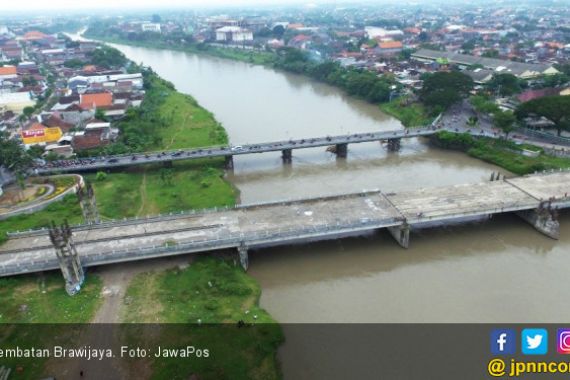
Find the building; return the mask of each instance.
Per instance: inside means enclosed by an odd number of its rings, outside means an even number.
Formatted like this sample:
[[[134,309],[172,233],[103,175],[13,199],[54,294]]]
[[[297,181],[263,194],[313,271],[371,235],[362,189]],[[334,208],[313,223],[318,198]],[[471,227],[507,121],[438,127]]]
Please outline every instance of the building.
[[[397,54],[401,52],[403,48],[403,46],[402,42],[398,41],[387,41],[383,42],[380,42],[375,50],[379,55],[385,56],[389,56]]]
[[[253,41],[253,34],[250,30],[243,28],[235,26],[226,26],[216,30],[216,42],[227,42],[225,43],[237,42],[242,43],[248,41]]]
[[[35,105],[35,101],[32,98],[30,92],[17,92],[15,93],[0,93],[0,112],[11,111],[18,114],[23,112],[23,109],[27,107],[32,107]]]
[[[533,64],[510,61],[463,54],[459,54],[445,51],[438,51],[426,49],[421,49],[411,55],[413,59],[422,62],[434,62],[443,61],[463,67],[480,66],[486,69],[491,70],[496,74],[512,74],[520,78],[525,79],[534,78],[543,75],[553,75],[560,72],[550,64]]]
[[[0,81],[2,81],[8,79],[13,79],[18,77],[17,71],[17,67],[15,66],[2,66],[4,67],[0,67]]]
[[[84,109],[91,109],[105,107],[109,107],[113,105],[113,94],[109,92],[101,92],[99,93],[85,93],[80,95],[80,107]]]
[[[151,32],[160,33],[161,31],[161,25],[157,23],[144,23],[142,24],[141,25],[141,30],[144,32]]]
[[[366,26],[365,28],[365,32],[368,37],[368,38],[375,39],[381,38],[379,39],[388,38],[393,38],[404,35],[404,32],[400,30],[387,30],[383,28],[370,26]]]

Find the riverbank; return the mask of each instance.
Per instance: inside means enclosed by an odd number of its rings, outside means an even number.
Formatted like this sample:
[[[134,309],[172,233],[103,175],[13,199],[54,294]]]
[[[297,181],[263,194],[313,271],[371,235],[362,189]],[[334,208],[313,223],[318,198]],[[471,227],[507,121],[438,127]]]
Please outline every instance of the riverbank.
[[[469,134],[465,133],[460,134],[446,131],[441,131],[430,139],[431,143],[438,147],[446,149],[458,150],[466,153],[471,156],[499,166],[513,173],[521,175],[529,174],[540,171],[564,168],[570,168],[570,159],[550,156],[544,153],[541,148],[527,144],[517,144],[513,142],[502,139],[495,139],[488,137],[475,137]],[[524,150],[540,152],[538,156],[534,157],[524,155]]]
[[[217,47],[206,44],[194,44],[182,46],[157,40],[153,41],[142,41],[130,40],[90,33],[88,28],[82,35],[83,37],[108,43],[115,44],[123,44],[138,47],[179,51],[198,54],[207,54],[211,56],[262,65],[268,65],[272,63],[276,57],[275,53],[256,50],[248,50],[236,48],[225,48]]]
[[[101,219],[141,216],[185,210],[235,205],[238,191],[224,178],[223,159],[205,159],[194,161],[175,163],[171,166],[150,165],[121,172],[103,172],[86,175],[86,179],[92,182]],[[211,313],[209,323],[235,323],[237,319],[229,317],[221,311],[233,310],[232,315],[238,317],[238,305],[248,307],[260,322],[267,323],[275,334],[271,340],[260,346],[259,342],[267,338],[257,335],[240,342],[253,348],[243,351],[248,357],[240,357],[239,367],[236,354],[223,349],[228,355],[218,357],[220,366],[227,368],[228,373],[246,373],[259,373],[258,378],[279,378],[276,352],[281,340],[280,326],[258,306],[260,286],[239,267],[220,259],[212,259],[191,264],[184,273],[189,279],[171,276],[171,271],[146,272],[137,276],[137,282],[145,285],[156,284],[158,288],[149,287],[152,298],[144,300],[150,304],[158,304],[163,301],[162,294],[168,288],[172,293],[181,292],[177,299],[168,299],[168,308],[175,308],[182,316],[193,310],[188,303],[187,289],[193,279],[204,278],[214,282],[218,279],[221,289],[204,298],[203,311],[220,304],[220,313]],[[118,141],[106,150],[89,154],[107,154],[113,151],[125,153],[138,151],[174,149],[228,144],[228,137],[222,125],[215,120],[214,115],[202,107],[191,97],[177,91],[173,85],[149,70],[144,73],[146,97],[138,110],[131,109],[125,119],[117,124],[122,134]],[[127,301],[116,302],[104,295],[98,277],[89,275],[86,284],[87,291],[71,298],[64,291],[60,272],[49,273],[55,279],[50,292],[41,292],[46,304],[59,306],[59,312],[66,316],[65,322],[88,323],[105,301],[116,305],[114,310],[106,310],[106,315],[120,313],[131,323],[140,316],[120,312]],[[68,196],[61,202],[50,206],[44,211],[0,222],[0,233],[11,230],[46,227],[52,220],[58,223],[68,220],[70,224],[81,223],[82,215],[76,196]],[[9,293],[27,294],[20,289],[33,288],[39,276],[1,279],[0,283],[18,283],[5,288],[11,292],[1,294],[0,315],[10,315],[11,319],[4,320],[0,318],[0,322],[30,322],[24,315],[11,312],[22,306],[22,298]],[[60,321],[48,312],[35,316],[35,322],[49,323]],[[78,318],[78,310],[84,310],[83,293],[96,303]],[[123,294],[134,294],[137,284],[127,281]],[[153,282],[157,277],[168,283]],[[175,320],[166,316],[162,321],[167,322]],[[205,375],[213,369],[204,367]],[[240,375],[234,378],[249,378],[253,377]],[[65,297],[65,304],[57,300]],[[38,363],[38,372],[44,363]],[[93,272],[105,271],[104,267]],[[235,298],[230,297],[236,291]]]
[[[201,379],[216,379],[221,377],[235,379],[280,379],[276,352],[283,340],[281,328],[267,312],[259,307],[261,288],[257,282],[226,258],[198,257],[191,264],[164,271],[143,273],[136,276],[127,290],[122,318],[129,323],[152,323],[185,324],[178,327],[185,330],[183,334],[173,335],[171,330],[178,329],[172,325],[163,329],[160,339],[165,340],[173,347],[184,347],[189,344],[198,347],[207,347],[212,354],[211,363],[197,358],[181,362],[161,359],[152,359],[153,379],[187,378],[194,373]],[[140,340],[135,336],[131,336],[130,340]]]

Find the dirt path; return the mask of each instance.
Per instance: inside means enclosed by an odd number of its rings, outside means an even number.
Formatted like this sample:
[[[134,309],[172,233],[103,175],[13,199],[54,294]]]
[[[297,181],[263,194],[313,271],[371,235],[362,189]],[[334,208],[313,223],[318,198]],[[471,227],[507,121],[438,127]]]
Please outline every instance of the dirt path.
[[[147,178],[146,173],[146,169],[143,174],[143,177],[140,188],[141,202],[141,204],[137,212],[136,216],[141,216],[142,211],[143,212],[146,205],[146,200],[147,196],[146,189],[146,182]]]
[[[137,379],[142,379],[150,377],[150,368],[144,365],[136,370],[136,374],[128,375],[134,371],[127,371],[126,364],[119,358],[121,342],[118,340],[117,331],[103,326],[102,324],[116,324],[120,323],[125,312],[124,307],[124,299],[128,286],[133,278],[140,273],[156,270],[162,270],[185,265],[192,261],[192,256],[186,255],[153,260],[147,260],[136,262],[100,267],[97,272],[103,283],[103,288],[101,294],[102,302],[82,340],[84,344],[96,348],[112,348],[117,357],[101,361],[94,360],[90,361],[83,361],[67,359],[62,359],[49,363],[47,367],[49,372],[55,374],[58,380],[93,379],[101,379],[103,373],[106,380]],[[83,377],[79,376],[83,370]]]

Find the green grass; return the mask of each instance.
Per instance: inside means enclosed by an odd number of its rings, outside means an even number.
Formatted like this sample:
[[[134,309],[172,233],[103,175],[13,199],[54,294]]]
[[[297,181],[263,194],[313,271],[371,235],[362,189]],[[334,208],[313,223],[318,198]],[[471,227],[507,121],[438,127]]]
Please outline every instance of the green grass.
[[[52,220],[59,224],[67,219],[71,225],[83,222],[82,213],[76,195],[67,195],[63,200],[50,204],[43,210],[30,214],[25,214],[16,216],[0,221],[0,243],[6,242],[7,237],[6,233],[13,231],[43,228],[49,226]]]
[[[0,323],[2,327],[0,335],[0,342],[3,348],[19,347],[52,347],[57,344],[67,345],[72,341],[77,341],[80,332],[78,328],[70,328],[68,323],[87,323],[92,319],[101,302],[100,295],[102,287],[102,281],[96,276],[90,276],[80,293],[71,298],[65,291],[63,279],[59,273],[52,272],[48,274],[20,276],[0,279]],[[47,359],[43,358],[24,359],[18,358],[2,358],[0,364],[12,369],[14,379],[35,379],[47,377],[45,366]],[[21,367],[24,371],[16,374],[15,367]]]
[[[153,147],[157,150],[166,149],[174,149],[194,147],[201,147],[227,144],[228,138],[224,128],[218,123],[210,112],[199,106],[193,98],[187,95],[174,91],[169,91],[168,95],[158,109],[157,113],[159,118],[166,121],[164,127],[160,128],[157,132],[161,142]]]
[[[441,131],[431,139],[439,147],[463,151],[472,156],[502,167],[511,172],[516,174],[523,175],[545,170],[565,168],[570,168],[570,159],[551,156],[544,153],[541,148],[527,144],[518,145],[513,142],[485,137],[474,137],[468,134],[457,134],[445,131]],[[523,149],[533,150],[543,152],[537,157],[528,157],[518,153]]]
[[[86,176],[92,181],[100,215],[108,219],[118,219],[126,217],[153,215],[184,210],[200,209],[234,205],[236,200],[236,189],[223,178],[224,171],[219,168],[220,164],[219,160],[209,160],[200,162],[184,162],[174,163],[173,167],[169,169],[152,166],[145,168],[137,168],[121,173],[110,173],[104,181],[95,181],[95,175]],[[163,172],[170,172],[171,178],[167,180],[163,179]]]
[[[420,127],[428,125],[433,121],[433,117],[430,116],[426,108],[420,103],[412,103],[408,105],[406,104],[405,99],[396,99],[391,102],[382,104],[380,106],[381,110],[386,113],[400,120],[404,126],[409,128],[416,127]]]
[[[275,354],[284,337],[280,328],[266,311],[258,306],[261,290],[258,284],[239,267],[226,260],[209,257],[203,257],[196,260],[188,268],[140,274],[130,284],[126,296],[129,300],[123,316],[127,322],[143,323],[147,322],[178,323],[183,325],[162,328],[160,342],[167,342],[172,347],[184,347],[191,342],[193,346],[209,348],[212,360],[176,360],[155,359],[153,379],[170,379],[187,378],[193,373],[204,379],[278,379],[279,372]],[[236,323],[242,321],[249,326],[238,330]],[[139,339],[132,332],[129,339]],[[222,323],[225,325],[206,325]]]

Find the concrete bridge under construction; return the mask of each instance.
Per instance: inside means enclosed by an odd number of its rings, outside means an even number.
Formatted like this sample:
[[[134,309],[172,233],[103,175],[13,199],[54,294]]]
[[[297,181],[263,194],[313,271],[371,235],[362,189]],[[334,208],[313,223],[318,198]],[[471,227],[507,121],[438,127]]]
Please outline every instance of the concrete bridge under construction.
[[[558,210],[570,207],[570,171],[558,171],[508,179],[502,178],[480,183],[421,189],[396,193],[384,193],[378,190],[317,198],[239,206],[227,208],[107,222],[72,227],[68,233],[81,266],[86,267],[191,253],[199,253],[223,249],[237,249],[242,266],[247,269],[249,248],[342,237],[366,231],[386,228],[403,248],[409,246],[411,229],[432,223],[456,222],[475,217],[484,217],[502,213],[515,212],[539,231],[554,239],[559,238]],[[48,231],[40,230],[11,233],[8,241],[0,247],[0,277],[56,269],[60,267]]]
[[[292,150],[297,149],[303,149],[321,147],[331,147],[333,152],[339,157],[343,158],[347,157],[348,149],[348,144],[381,141],[387,141],[388,150],[397,151],[400,147],[401,138],[408,138],[434,135],[438,129],[431,125],[430,127],[376,132],[302,139],[233,146],[224,146],[184,149],[172,151],[139,153],[133,154],[108,156],[103,158],[97,157],[75,160],[61,160],[35,169],[37,174],[93,171],[156,163],[170,164],[174,161],[209,158],[224,157],[227,169],[233,169],[233,156],[259,153],[281,151],[283,162],[288,163],[292,162]]]

